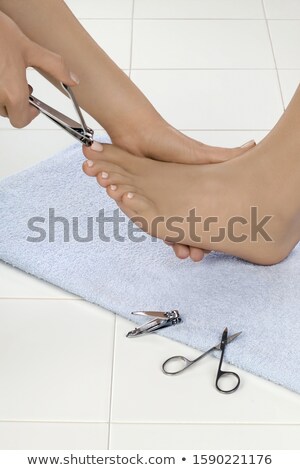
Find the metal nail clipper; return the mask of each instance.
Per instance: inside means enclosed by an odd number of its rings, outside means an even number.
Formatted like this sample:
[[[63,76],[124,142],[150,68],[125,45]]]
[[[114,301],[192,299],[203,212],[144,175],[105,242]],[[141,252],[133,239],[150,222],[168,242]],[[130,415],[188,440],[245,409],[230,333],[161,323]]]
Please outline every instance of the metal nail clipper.
[[[77,122],[66,116],[55,109],[49,106],[33,96],[29,96],[29,100],[30,104],[36,107],[36,108],[53,122],[62,128],[70,134],[75,138],[87,146],[91,146],[93,142],[94,131],[86,125],[85,121],[80,108],[70,87],[62,83],[61,84],[62,88],[64,89],[73,103],[75,109],[80,120],[80,123]]]
[[[130,312],[134,315],[139,315],[152,317],[153,319],[142,325],[128,332],[126,336],[129,337],[134,337],[142,335],[146,333],[150,333],[156,330],[169,326],[175,325],[181,322],[181,318],[178,310],[173,310],[169,312],[140,311]]]

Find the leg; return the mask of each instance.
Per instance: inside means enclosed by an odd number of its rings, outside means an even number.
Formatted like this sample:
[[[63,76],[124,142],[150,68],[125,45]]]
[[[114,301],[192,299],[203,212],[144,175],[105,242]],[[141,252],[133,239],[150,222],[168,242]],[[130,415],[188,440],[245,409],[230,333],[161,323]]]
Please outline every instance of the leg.
[[[87,174],[97,177],[100,184],[107,189],[107,194],[122,205],[122,209],[131,217],[136,217],[144,230],[162,239],[172,239],[177,242],[203,249],[221,251],[235,255],[252,262],[260,264],[274,264],[284,259],[298,242],[300,238],[300,86],[287,109],[273,130],[259,145],[239,158],[215,165],[188,165],[153,161],[128,154],[124,159],[123,150],[113,146],[106,146],[102,156],[84,164],[84,169]],[[158,217],[163,217],[163,221],[158,222]]]
[[[14,0],[0,0],[0,9],[14,20],[30,39],[62,56],[71,70],[77,74],[81,81],[80,85],[74,90],[80,106],[98,121],[107,131],[115,144],[137,155],[146,156],[161,160],[191,163],[204,163],[221,161],[242,154],[246,149],[241,148],[233,149],[225,149],[206,146],[187,137],[177,131],[162,118],[142,93],[95,42],[88,34],[62,0],[28,0],[24,1]],[[46,77],[60,89],[59,85],[50,77]],[[88,150],[84,152],[89,155]]]

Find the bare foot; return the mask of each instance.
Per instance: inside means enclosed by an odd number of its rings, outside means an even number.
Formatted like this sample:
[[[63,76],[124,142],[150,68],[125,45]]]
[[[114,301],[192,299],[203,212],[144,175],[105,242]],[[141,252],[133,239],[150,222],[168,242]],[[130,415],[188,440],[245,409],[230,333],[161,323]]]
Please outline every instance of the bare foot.
[[[150,124],[150,122],[144,132],[140,130],[138,136],[123,135],[113,137],[113,143],[135,155],[164,161],[197,164],[223,162],[241,155],[256,145],[254,141],[248,142],[241,147],[231,148],[233,149],[209,146],[188,137],[175,129],[163,121],[158,120]],[[177,257],[181,259],[185,259],[189,257],[194,261],[201,261],[205,253],[200,248],[184,246],[183,244],[171,244],[171,245]],[[87,159],[92,160],[95,156],[93,150],[83,146],[83,152]]]
[[[145,231],[159,238],[198,248],[225,252],[258,264],[274,264],[285,258],[299,240],[300,228],[300,203],[291,203],[299,192],[299,177],[293,178],[284,190],[278,191],[283,164],[287,166],[281,156],[282,148],[277,148],[272,154],[269,140],[263,143],[240,158],[216,165],[187,165],[154,161],[132,155],[112,145],[105,146],[104,151],[91,163],[85,161],[84,170],[89,176],[96,176],[100,185],[106,188],[108,195],[116,201],[127,215],[139,223]]]
[[[144,130],[140,129],[138,135],[116,136],[116,138],[112,138],[112,142],[119,147],[137,156],[142,156],[162,161],[177,163],[195,164],[216,163],[223,162],[241,155],[251,148],[255,146],[255,141],[248,142],[241,147],[229,148],[210,146],[189,137],[174,128],[170,125],[163,121],[158,120],[157,122],[149,124]]]

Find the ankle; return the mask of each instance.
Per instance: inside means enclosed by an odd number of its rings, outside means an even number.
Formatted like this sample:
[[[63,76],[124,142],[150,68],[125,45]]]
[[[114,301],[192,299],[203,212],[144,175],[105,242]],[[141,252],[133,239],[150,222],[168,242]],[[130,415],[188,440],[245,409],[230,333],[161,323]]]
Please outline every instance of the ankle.
[[[170,131],[173,128],[159,116],[136,126],[132,126],[121,132],[114,134],[110,134],[113,143],[123,149],[137,156],[150,157],[154,155],[156,151],[157,143],[156,145],[157,136]]]

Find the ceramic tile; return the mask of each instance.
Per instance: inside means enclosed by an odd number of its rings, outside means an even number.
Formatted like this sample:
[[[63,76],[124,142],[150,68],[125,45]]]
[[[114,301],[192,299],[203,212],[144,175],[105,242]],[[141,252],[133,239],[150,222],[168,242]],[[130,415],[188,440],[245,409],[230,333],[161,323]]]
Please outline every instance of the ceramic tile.
[[[18,172],[52,156],[57,153],[77,142],[69,134],[62,130],[38,130],[20,129],[0,130],[0,137],[2,145],[2,152],[6,157],[4,162],[0,167],[0,179]],[[104,131],[97,131],[97,135],[104,134]],[[12,146],[12,139],[14,142]]]
[[[285,105],[286,108],[300,83],[300,69],[297,70],[280,70],[278,71],[279,75],[280,83],[284,101]]]
[[[84,2],[81,0],[65,0],[65,2],[76,16],[79,18],[131,18],[132,14],[132,6],[133,0],[85,0]]]
[[[136,18],[223,18],[263,18],[263,8],[260,0],[240,0],[237,2],[234,0],[163,0],[135,0],[135,8],[134,12]]]
[[[2,383],[0,390],[0,421],[64,421],[107,422],[109,414],[110,390],[115,316],[98,307],[82,301],[54,300],[0,300],[0,320],[1,324],[0,335],[0,372]]]
[[[175,70],[133,70],[132,75],[133,81],[137,84],[167,121],[177,128],[189,130],[198,129],[249,130],[254,129],[258,130],[271,129],[277,121],[283,110],[276,72],[271,70]]]
[[[230,370],[237,371],[241,378],[241,385],[239,391],[230,395],[219,394],[214,385],[214,381],[218,363],[218,359],[213,357],[206,358],[201,365],[191,368],[182,375],[174,376],[164,375],[161,370],[162,363],[169,357],[177,354],[193,358],[198,356],[199,352],[180,344],[154,334],[138,338],[130,339],[126,337],[126,333],[132,328],[132,323],[118,316],[116,326],[115,359],[113,381],[112,408],[112,423],[170,423],[253,424],[265,423],[272,424],[300,424],[300,396],[284,388],[246,372],[230,366]]]
[[[300,19],[300,4],[299,0],[263,0],[264,6],[265,6],[266,14],[267,18],[274,19]]]
[[[0,262],[0,277],[1,281],[0,288],[0,299],[7,298],[31,299],[36,298],[45,299],[49,298],[54,299],[79,299],[78,297],[59,288],[41,280],[9,265],[1,261]]]
[[[108,435],[108,424],[104,423],[46,423],[4,422],[0,422],[0,450],[41,450],[52,449],[62,450],[71,449],[69,450],[107,449]]]
[[[4,162],[0,167],[0,178],[8,176],[20,171],[48,158],[65,148],[70,146],[75,142],[72,137],[62,130],[28,130],[12,129],[10,130],[0,130],[0,135],[3,153],[6,157]]]
[[[163,69],[174,68],[235,68],[239,69],[248,68],[274,68],[274,61],[268,32],[265,21],[196,20],[170,20],[143,20],[134,22],[134,34],[132,68],[152,69],[159,68]]]
[[[299,52],[300,34],[300,20],[290,21],[277,21],[269,20],[269,25],[276,63],[278,68],[300,68],[300,56]]]
[[[110,449],[168,449],[172,450],[185,449],[218,449],[222,450],[237,449],[245,450],[249,449],[292,450],[299,448],[300,432],[300,425],[278,425],[274,426],[266,425],[219,425],[163,424],[159,425],[139,424],[113,424],[111,427]]]

